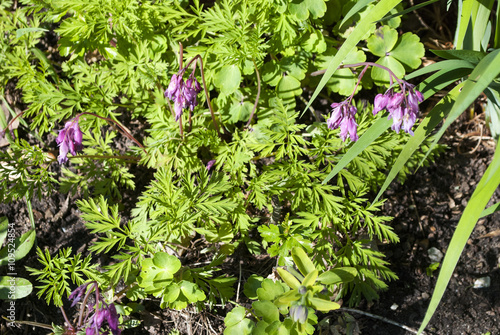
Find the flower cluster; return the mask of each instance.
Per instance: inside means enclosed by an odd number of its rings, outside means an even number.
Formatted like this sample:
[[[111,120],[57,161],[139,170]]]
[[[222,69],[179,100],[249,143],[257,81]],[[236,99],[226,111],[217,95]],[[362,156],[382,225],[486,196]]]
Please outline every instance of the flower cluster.
[[[183,108],[189,108],[192,112],[197,104],[198,104],[196,96],[201,91],[201,87],[199,83],[194,76],[194,70],[190,75],[187,81],[184,83],[183,76],[186,68],[182,68],[178,73],[173,75],[168,87],[164,94],[166,98],[174,101],[175,120],[177,121],[181,118]]]
[[[383,94],[379,94],[375,97],[373,113],[375,115],[381,110],[385,109],[390,113],[388,118],[393,120],[392,129],[398,134],[401,128],[407,133],[414,135],[412,128],[416,120],[419,109],[418,103],[424,100],[423,95],[410,84],[403,81],[401,85],[401,92],[395,93],[392,88],[387,91]]]
[[[70,294],[69,298],[72,302],[72,307],[85,296],[83,303],[84,305],[88,302],[88,298],[93,289],[95,289],[95,301],[87,305],[90,312],[86,313],[85,318],[82,324],[78,324],[77,330],[85,329],[86,335],[98,335],[102,334],[107,335],[111,334],[114,335],[120,335],[121,331],[119,328],[119,317],[113,303],[109,304],[105,303],[100,294],[96,282],[82,284]],[[87,287],[92,284],[90,289],[87,293]],[[108,326],[106,328],[105,320]]]
[[[68,152],[75,156],[77,151],[81,151],[83,149],[82,140],[82,133],[79,126],[79,119],[78,117],[66,123],[64,129],[60,130],[59,134],[55,142],[59,145],[59,150],[58,163],[62,164],[66,163],[68,160],[67,156]]]
[[[350,98],[340,103],[333,103],[331,106],[333,109],[331,116],[327,121],[327,124],[330,129],[336,129],[340,127],[340,136],[343,141],[345,141],[348,134],[352,141],[358,141],[357,128],[357,124],[355,121],[355,115],[357,112],[357,108],[350,103]]]

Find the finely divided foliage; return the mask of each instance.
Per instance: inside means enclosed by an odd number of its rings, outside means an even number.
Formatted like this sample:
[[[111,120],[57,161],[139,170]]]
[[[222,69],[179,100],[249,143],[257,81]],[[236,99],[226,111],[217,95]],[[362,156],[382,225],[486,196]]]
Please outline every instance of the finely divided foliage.
[[[27,107],[22,116],[26,131],[36,134],[37,144],[33,146],[13,133],[9,149],[1,152],[1,201],[47,195],[59,184],[60,190],[83,196],[76,204],[90,234],[99,235],[88,248],[90,255],[85,258],[66,249],[56,255],[37,249],[42,269],[29,268],[40,282],[38,296],[60,307],[77,285],[96,293],[96,305],[87,307],[95,315],[73,329],[107,329],[117,335],[115,304],[123,324],[131,325],[131,316],[142,308],[141,301],[152,298],[162,308],[184,309],[190,304],[203,308],[230,301],[236,306],[225,318],[226,333],[313,333],[318,319],[316,311],[326,312],[341,307],[332,300],[342,298],[350,305],[377,298],[377,291],[388,286],[385,282],[397,278],[375,246],[377,242],[397,243],[389,217],[379,214],[384,201],[370,202],[370,191],[377,189],[385,177],[384,173],[411,134],[423,96],[414,86],[400,78],[419,65],[424,49],[415,34],[398,35],[399,18],[373,25],[326,86],[325,94],[302,116],[299,110],[318,84],[317,74],[323,72],[352,31],[348,28],[380,7],[368,1],[354,16],[349,13],[357,1],[222,0],[207,4],[196,1],[160,1],[113,0],[67,1],[21,0],[22,6],[10,12],[3,8],[0,26],[7,39],[0,43],[6,71],[0,70],[0,81],[16,83]],[[281,280],[264,279],[270,273],[257,273],[245,279],[244,294],[253,301],[251,309],[236,305],[233,300],[239,275],[229,264],[247,252],[276,258]],[[350,147],[374,123],[385,117],[383,109],[388,110],[395,132],[385,132],[330,181],[323,182]],[[119,200],[137,187],[131,164],[150,169],[153,179],[142,188],[133,209],[122,208]],[[38,42],[57,39],[58,56],[50,59]],[[52,152],[58,145],[62,176],[58,181],[48,167],[59,168]],[[97,254],[110,254],[105,264],[94,263]],[[409,162],[410,167],[425,153],[417,152]],[[110,291],[108,302],[98,290]],[[351,95],[342,103],[337,94]],[[415,51],[409,58],[400,50]],[[8,137],[10,123],[2,125]],[[259,265],[246,269],[246,273],[259,269]]]

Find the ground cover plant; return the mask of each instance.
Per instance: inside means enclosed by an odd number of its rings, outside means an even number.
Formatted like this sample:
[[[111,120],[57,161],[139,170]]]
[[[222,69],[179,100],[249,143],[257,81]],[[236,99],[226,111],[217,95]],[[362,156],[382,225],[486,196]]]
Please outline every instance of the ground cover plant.
[[[489,37],[497,48],[496,33],[477,42],[487,28],[478,25],[488,21],[493,4],[465,0],[460,9],[472,18],[469,36],[463,21],[458,30],[457,41],[470,39],[474,49],[436,53],[446,60],[418,70],[426,50],[415,33],[399,33],[404,8],[399,1],[265,1],[261,0],[204,2],[198,1],[50,1],[26,0],[19,3],[2,2],[0,23],[3,35],[0,78],[4,89],[10,82],[20,91],[25,109],[16,113],[2,95],[3,103],[12,116],[0,119],[6,147],[1,153],[1,199],[4,203],[23,199],[29,204],[56,192],[71,194],[90,235],[96,235],[83,255],[67,247],[54,254],[37,246],[37,264],[27,267],[34,292],[44,304],[59,306],[65,322],[46,326],[54,333],[119,334],[140,329],[146,301],[153,301],[156,308],[178,310],[193,306],[199,311],[225,306],[224,334],[313,334],[323,314],[344,306],[356,306],[361,300],[375,300],[390,280],[398,280],[375,242],[394,243],[398,241],[388,217],[382,213],[380,196],[395,177],[401,181],[417,166],[427,162],[443,149],[435,144],[444,130],[430,137],[437,124],[447,115],[443,130],[486,88],[494,130],[497,101],[498,51],[489,49]],[[6,265],[24,257],[33,245],[37,222],[32,218],[32,229],[14,241],[8,221],[1,223],[0,237],[9,236],[1,259]],[[477,204],[464,212],[464,221],[476,222],[487,202],[498,185],[497,154],[478,189]],[[275,270],[257,272],[243,278],[231,267],[237,254],[253,259],[272,258]],[[468,76],[421,120],[420,104],[440,90]],[[150,170],[152,175],[137,193],[136,168]],[[32,285],[24,279],[16,284],[29,294]],[[7,293],[12,275],[6,274],[1,280]],[[133,206],[125,206],[122,200],[134,194]],[[411,81],[432,72],[437,72],[420,83]],[[446,256],[442,268],[451,275]]]

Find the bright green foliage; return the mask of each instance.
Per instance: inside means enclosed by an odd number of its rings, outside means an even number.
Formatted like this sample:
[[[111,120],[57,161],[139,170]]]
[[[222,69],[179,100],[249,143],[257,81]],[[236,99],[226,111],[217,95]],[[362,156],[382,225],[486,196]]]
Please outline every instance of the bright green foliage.
[[[306,100],[318,85],[318,78],[310,73],[337,65],[378,60],[400,75],[419,65],[422,46],[415,34],[394,35],[400,19],[375,24],[372,15],[379,19],[400,2],[395,0],[383,0],[358,6],[356,1],[290,0],[223,0],[208,4],[197,1],[77,0],[61,1],[23,0],[25,7],[1,17],[0,27],[7,39],[0,43],[1,83],[16,82],[27,108],[22,117],[30,125],[24,130],[49,139],[39,147],[17,139],[3,155],[9,163],[0,165],[2,180],[2,200],[11,200],[37,192],[39,196],[52,191],[54,159],[48,159],[47,147],[56,148],[52,140],[67,120],[78,116],[84,140],[82,153],[72,158],[62,170],[61,191],[82,195],[77,204],[89,233],[99,236],[89,247],[91,254],[108,254],[112,261],[99,265],[64,250],[54,257],[39,250],[38,257],[44,269],[30,269],[41,281],[39,296],[60,306],[72,287],[92,278],[112,291],[123,283],[132,304],[155,296],[162,308],[182,309],[193,303],[199,308],[227,302],[234,296],[237,273],[225,271],[236,248],[247,248],[251,253],[277,257],[284,283],[252,276],[244,291],[253,300],[253,318],[249,320],[246,309],[236,308],[226,316],[227,334],[256,332],[260,334],[313,333],[317,318],[313,311],[330,311],[340,306],[330,300],[334,287],[339,298],[348,296],[351,306],[364,298],[373,299],[388,280],[396,278],[381,254],[372,247],[376,240],[395,242],[399,241],[389,224],[391,218],[379,214],[382,202],[369,202],[369,192],[376,189],[409,136],[387,132],[343,167],[329,183],[322,183],[353,145],[339,140],[339,130],[330,131],[324,121],[330,112],[329,105],[314,104],[313,114],[301,115],[296,106]],[[195,66],[194,77],[203,85],[192,111],[185,107],[178,123],[172,114],[172,102],[163,95],[173,75],[189,64],[184,80]],[[350,94],[356,85],[360,69],[341,69],[325,84],[333,93]],[[360,136],[383,115],[372,116],[371,104],[355,100]],[[50,33],[58,37],[59,59],[51,58],[35,46]],[[137,186],[141,189],[131,213],[124,213],[120,201]],[[373,73],[375,81],[363,80],[356,90],[360,91],[387,84]],[[132,172],[148,169],[153,177],[144,184],[136,181]],[[136,141],[122,140],[123,133],[137,137]],[[415,51],[409,56],[400,52],[407,48]],[[324,285],[331,293],[321,294]],[[206,165],[215,160],[209,171]]]

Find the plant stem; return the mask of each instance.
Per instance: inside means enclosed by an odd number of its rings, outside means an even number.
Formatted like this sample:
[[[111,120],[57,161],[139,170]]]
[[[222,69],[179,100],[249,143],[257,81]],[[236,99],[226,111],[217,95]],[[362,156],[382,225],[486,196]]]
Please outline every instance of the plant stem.
[[[254,114],[257,108],[260,96],[261,90],[261,81],[260,76],[256,63],[254,59],[252,59],[254,66],[257,78],[257,83],[258,83],[256,99],[250,116],[248,121],[246,125],[246,127],[249,127],[254,116]]]
[[[28,214],[30,219],[32,229],[35,229],[35,225],[32,206],[31,200],[28,193],[26,193],[25,198],[27,205]]]
[[[66,323],[67,323],[70,330],[73,331],[74,331],[74,327],[73,326],[70,322],[66,315],[65,311],[62,306],[60,308]]]

